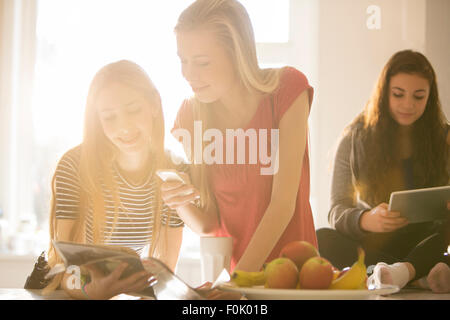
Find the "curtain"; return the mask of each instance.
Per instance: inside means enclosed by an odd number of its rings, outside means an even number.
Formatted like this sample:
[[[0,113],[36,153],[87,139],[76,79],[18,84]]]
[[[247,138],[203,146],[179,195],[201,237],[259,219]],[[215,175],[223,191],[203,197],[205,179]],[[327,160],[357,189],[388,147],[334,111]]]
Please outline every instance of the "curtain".
[[[32,214],[32,204],[31,169],[29,163],[32,158],[32,128],[31,103],[32,98],[36,44],[36,32],[37,0],[0,0],[0,208],[3,212],[3,218],[11,225],[8,229],[9,233],[14,234],[16,225],[19,221]]]

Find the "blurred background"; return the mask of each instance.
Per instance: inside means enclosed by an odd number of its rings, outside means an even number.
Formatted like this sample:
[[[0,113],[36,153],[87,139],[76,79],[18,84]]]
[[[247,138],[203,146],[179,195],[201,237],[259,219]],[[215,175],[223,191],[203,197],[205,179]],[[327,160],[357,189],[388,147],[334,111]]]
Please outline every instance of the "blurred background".
[[[105,64],[121,59],[133,60],[146,70],[161,93],[165,118],[167,146],[179,154],[182,150],[169,133],[182,100],[193,93],[182,78],[173,30],[179,13],[193,1],[188,0],[0,0],[0,288],[22,287],[37,257],[48,246],[48,218],[51,189],[50,182],[57,162],[64,152],[81,142],[84,106],[89,84],[96,71]],[[315,91],[310,117],[311,201],[316,228],[328,226],[328,219],[331,165],[337,141],[343,129],[364,107],[380,71],[391,55],[401,49],[413,49],[424,53],[432,63],[437,74],[441,101],[446,115],[450,119],[450,0],[240,0],[248,11],[254,27],[260,64],[265,67],[295,66],[307,76]],[[184,240],[176,273],[192,285],[198,285],[200,265],[197,236],[185,227]]]

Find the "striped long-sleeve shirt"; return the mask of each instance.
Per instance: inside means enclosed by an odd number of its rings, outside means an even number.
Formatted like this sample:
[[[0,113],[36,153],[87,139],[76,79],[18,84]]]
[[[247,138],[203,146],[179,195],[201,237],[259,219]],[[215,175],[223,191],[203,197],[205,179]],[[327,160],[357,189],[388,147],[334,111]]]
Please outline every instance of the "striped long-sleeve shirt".
[[[112,193],[102,184],[106,216],[105,225],[105,234],[112,236],[103,238],[104,244],[124,246],[134,249],[138,254],[142,254],[145,247],[151,244],[152,237],[153,215],[156,207],[155,194],[158,179],[155,175],[151,175],[142,183],[138,185],[133,185],[123,177],[117,167],[113,166],[113,176],[118,188],[118,195],[122,205],[118,209],[118,218],[113,229],[115,206]],[[55,181],[56,219],[78,219],[80,207],[80,186],[79,165],[81,150],[80,145],[65,153],[59,162],[55,174]],[[161,215],[161,223],[166,224],[170,212],[169,227],[183,227],[183,222],[177,215],[175,210],[171,210],[163,203]],[[93,207],[89,201],[86,223],[86,243],[93,243]],[[188,172],[188,167],[185,163],[176,167],[177,171]]]

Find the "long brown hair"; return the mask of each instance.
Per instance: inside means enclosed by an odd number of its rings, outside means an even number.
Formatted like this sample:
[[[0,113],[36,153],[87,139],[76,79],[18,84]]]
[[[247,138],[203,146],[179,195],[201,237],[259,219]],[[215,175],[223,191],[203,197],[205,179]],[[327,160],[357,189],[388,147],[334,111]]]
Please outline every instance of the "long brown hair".
[[[252,25],[248,14],[244,6],[236,0],[197,0],[185,9],[179,16],[175,29],[175,34],[192,31],[198,28],[206,28],[214,33],[220,43],[230,56],[240,83],[249,91],[256,90],[263,93],[269,93],[278,88],[280,69],[261,69],[258,63],[256,51],[256,44]],[[201,120],[203,132],[209,128],[209,120],[208,110],[211,109],[209,105],[201,102],[193,96],[189,101],[193,108],[194,120]],[[201,194],[201,199],[202,207],[208,208],[214,200],[208,187],[206,170],[206,166],[203,162],[201,165],[195,165],[196,168],[200,167],[200,173],[201,185],[198,186]],[[193,156],[193,151],[189,153]]]
[[[398,147],[394,138],[400,125],[391,117],[389,109],[389,97],[390,79],[400,73],[414,74],[427,79],[430,87],[429,95],[424,113],[412,126],[412,132],[413,152],[412,156],[413,170],[413,176],[415,188],[421,188],[444,185],[448,183],[447,163],[449,150],[446,138],[448,122],[443,112],[439,98],[435,72],[430,63],[423,54],[410,50],[406,50],[395,53],[384,67],[379,77],[371,97],[362,113],[351,124],[347,129],[358,130],[362,151],[362,158],[357,161],[364,167],[358,181],[358,190],[369,202],[375,205],[389,200],[389,195],[396,187],[390,178],[393,168],[400,167],[400,160],[395,151]]]
[[[153,109],[152,130],[150,138],[151,150],[153,160],[151,174],[158,168],[164,168],[168,165],[164,150],[164,122],[160,94],[145,71],[135,63],[127,60],[122,60],[107,65],[100,69],[95,75],[90,85],[85,108],[83,139],[81,145],[81,150],[79,170],[80,178],[80,208],[78,217],[69,237],[69,241],[85,243],[85,223],[90,205],[92,205],[93,219],[93,243],[102,244],[112,233],[107,234],[104,229],[106,216],[102,184],[112,191],[115,211],[113,229],[117,220],[118,211],[122,206],[118,192],[118,187],[114,181],[112,167],[118,153],[117,149],[104,134],[96,107],[96,103],[99,92],[113,82],[118,82],[136,89],[149,101]],[[158,183],[155,193],[156,209],[153,213],[153,225],[152,238],[150,250],[150,255],[155,255],[156,244],[159,239],[161,227],[160,219],[161,207],[160,188]],[[52,180],[52,194],[50,218],[50,240],[56,239],[56,223],[55,174]],[[58,257],[52,244],[50,242],[49,253],[49,265],[53,266],[61,261]],[[49,286],[48,291],[58,286],[62,276],[58,276]]]

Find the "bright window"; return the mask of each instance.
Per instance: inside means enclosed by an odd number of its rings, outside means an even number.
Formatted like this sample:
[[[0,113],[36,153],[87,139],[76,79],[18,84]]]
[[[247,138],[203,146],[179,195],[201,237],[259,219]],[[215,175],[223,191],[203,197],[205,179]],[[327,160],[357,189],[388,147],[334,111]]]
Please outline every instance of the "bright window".
[[[57,163],[63,153],[81,142],[85,101],[90,82],[96,71],[105,64],[121,59],[129,59],[139,64],[146,70],[160,92],[162,99],[166,124],[166,141],[169,148],[181,153],[181,147],[171,137],[169,133],[182,100],[190,95],[191,91],[181,75],[179,59],[176,54],[176,43],[173,31],[179,13],[193,1],[191,0],[166,1],[162,0],[92,0],[88,1],[70,0],[39,0],[37,20],[37,47],[34,88],[32,102],[32,143],[36,157],[28,160],[32,171],[32,206],[35,216],[34,223],[23,223],[19,233],[27,234],[28,241],[21,248],[21,252],[40,253],[47,244],[51,178]],[[257,42],[277,44],[289,42],[289,0],[242,0],[243,5],[247,8],[253,23]],[[198,238],[188,229],[185,236],[183,245],[188,249],[187,254],[196,255]],[[274,66],[285,65],[289,61],[261,62],[262,66]],[[36,228],[40,241],[33,241],[33,232]]]
[[[289,0],[242,0],[240,1],[245,7],[249,14],[254,30],[256,42],[263,43],[285,43],[289,41]]]
[[[36,212],[37,224],[46,227],[48,217],[51,179],[58,160],[67,150],[81,143],[85,102],[89,85],[95,73],[104,65],[122,59],[132,60],[143,67],[157,87],[162,97],[166,122],[166,135],[171,147],[181,151],[168,134],[182,99],[190,95],[190,89],[186,84],[180,73],[173,28],[179,13],[193,0],[161,1],[133,0],[121,1],[102,0],[88,1],[61,0],[40,0],[38,8],[37,31],[37,47],[35,86],[32,109],[34,141],[39,157],[32,162],[34,178],[34,205]]]

